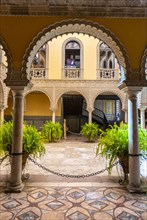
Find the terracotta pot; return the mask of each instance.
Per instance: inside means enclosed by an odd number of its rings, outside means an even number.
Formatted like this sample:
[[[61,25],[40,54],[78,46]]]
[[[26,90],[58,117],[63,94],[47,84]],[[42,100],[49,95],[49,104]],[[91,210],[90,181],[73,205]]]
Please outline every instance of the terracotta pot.
[[[121,166],[122,166],[124,174],[128,174],[129,172],[129,159],[128,155],[120,157],[119,156],[119,161]]]
[[[22,157],[22,170],[24,170],[27,160],[29,156],[28,154],[23,154]]]

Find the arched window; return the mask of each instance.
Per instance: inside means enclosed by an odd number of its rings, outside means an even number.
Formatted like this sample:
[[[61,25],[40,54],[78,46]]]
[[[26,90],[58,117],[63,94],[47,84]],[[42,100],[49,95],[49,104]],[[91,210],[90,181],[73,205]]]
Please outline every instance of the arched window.
[[[43,45],[39,50],[35,56],[33,62],[32,63],[32,67],[35,68],[45,68],[46,58],[46,45]]]
[[[67,42],[65,46],[65,68],[79,68],[81,67],[80,60],[80,46],[78,42],[74,40],[70,40],[72,41]]]
[[[120,69],[119,64],[115,55],[111,49],[111,48],[107,47],[109,46],[103,42],[100,42],[98,46],[98,65],[97,78],[100,79],[119,79],[119,71],[120,73],[119,67]]]

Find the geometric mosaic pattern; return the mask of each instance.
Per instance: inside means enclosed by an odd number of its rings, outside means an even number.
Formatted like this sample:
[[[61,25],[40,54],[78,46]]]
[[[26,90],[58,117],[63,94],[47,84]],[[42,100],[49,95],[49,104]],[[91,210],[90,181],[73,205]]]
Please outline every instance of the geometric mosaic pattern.
[[[6,194],[2,192],[0,195],[0,219],[9,220],[13,219],[20,220],[100,220],[111,219],[126,220],[147,220],[147,199],[146,194],[129,194],[129,192],[122,188],[110,188],[104,187],[100,188],[94,187],[80,187],[44,187],[46,188],[38,187],[26,187],[22,193],[16,194]]]

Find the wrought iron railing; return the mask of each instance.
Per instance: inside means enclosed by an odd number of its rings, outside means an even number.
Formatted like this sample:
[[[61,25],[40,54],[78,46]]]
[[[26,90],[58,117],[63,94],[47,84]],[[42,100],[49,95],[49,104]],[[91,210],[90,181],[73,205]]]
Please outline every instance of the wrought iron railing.
[[[104,80],[119,80],[120,76],[119,75],[119,69],[97,69],[97,79]]]
[[[99,122],[105,126],[106,128],[108,125],[108,123],[107,118],[103,111],[102,111],[99,109],[95,107],[92,113],[92,119],[95,121]],[[83,103],[82,116],[88,116],[88,111],[86,110],[86,106],[85,102]]]

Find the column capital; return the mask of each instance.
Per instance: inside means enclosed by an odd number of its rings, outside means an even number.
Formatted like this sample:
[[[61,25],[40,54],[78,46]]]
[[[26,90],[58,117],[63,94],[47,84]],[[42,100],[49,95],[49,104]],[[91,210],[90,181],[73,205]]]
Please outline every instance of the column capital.
[[[24,88],[30,83],[30,79],[28,78],[27,74],[23,72],[20,69],[16,69],[14,70],[10,73],[8,74],[6,79],[4,81],[5,84],[12,89],[15,87],[20,87]]]
[[[141,106],[138,108],[142,111],[145,111],[147,108],[147,106]]]
[[[131,97],[134,98],[132,97],[136,98],[138,93],[141,92],[141,91],[143,87],[141,86],[127,86],[121,90],[123,91],[127,94],[129,98]]]
[[[125,108],[121,110],[124,112],[128,112],[128,110],[129,109]]]
[[[53,106],[53,108],[51,105],[50,109],[52,112],[56,112],[57,108],[58,107]]]

